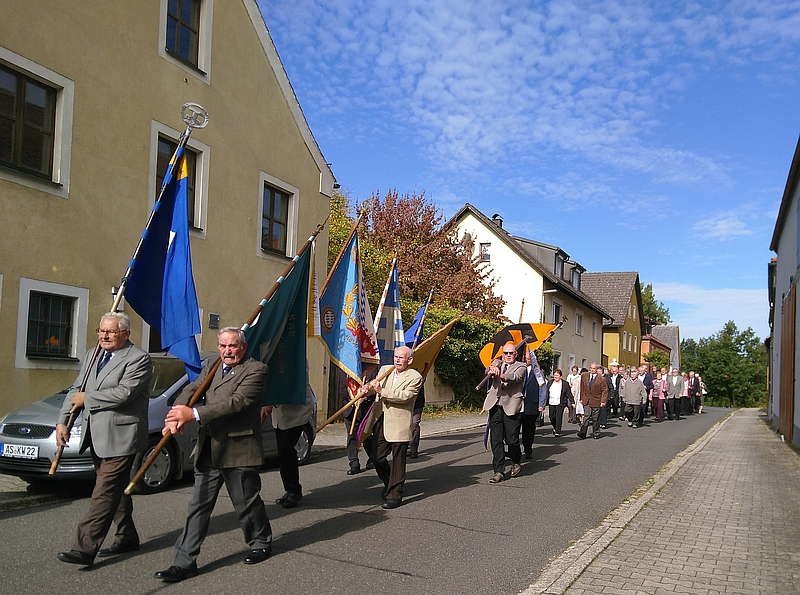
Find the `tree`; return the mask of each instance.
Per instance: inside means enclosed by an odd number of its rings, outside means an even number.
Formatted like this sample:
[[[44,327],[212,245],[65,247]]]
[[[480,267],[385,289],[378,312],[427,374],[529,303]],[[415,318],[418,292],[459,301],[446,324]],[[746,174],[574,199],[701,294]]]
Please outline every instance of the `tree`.
[[[661,301],[657,301],[654,294],[652,284],[647,284],[641,289],[643,315],[654,325],[665,325],[671,322],[669,310]]]
[[[425,196],[425,192],[400,195],[394,188],[383,199],[373,194],[368,235],[369,242],[384,253],[397,255],[399,271],[400,295],[416,308],[427,296],[432,287],[435,291],[434,301],[439,305],[444,305],[467,312],[476,317],[499,320],[505,301],[492,293],[496,282],[492,279],[490,266],[473,258],[473,245],[460,243],[455,229],[442,227],[443,217],[438,208]]]
[[[648,362],[651,366],[656,366],[658,370],[665,367],[668,367],[670,362],[669,356],[666,352],[659,350],[655,350],[643,355],[643,359]]]
[[[707,404],[735,407],[753,407],[765,405],[767,400],[766,385],[766,372],[768,356],[763,344],[750,327],[740,333],[733,321],[727,321],[722,330],[708,338],[701,338],[698,342],[691,339],[681,341],[681,357],[684,370],[692,370],[701,375],[708,388],[709,393],[706,398]]]

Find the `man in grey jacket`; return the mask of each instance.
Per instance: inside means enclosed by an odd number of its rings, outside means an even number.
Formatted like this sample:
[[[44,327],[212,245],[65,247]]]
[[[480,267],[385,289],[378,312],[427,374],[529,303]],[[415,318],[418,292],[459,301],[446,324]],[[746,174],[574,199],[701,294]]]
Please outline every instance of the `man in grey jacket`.
[[[56,430],[56,441],[59,446],[66,446],[69,439],[67,423],[71,411],[83,409],[82,431],[79,452],[90,449],[96,472],[96,479],[89,510],[80,522],[72,549],[58,554],[59,561],[91,566],[96,555],[109,556],[139,549],[139,537],[132,518],[133,503],[130,495],[124,495],[135,456],[146,449],[148,438],[148,420],[149,386],[152,375],[152,363],[148,354],[130,342],[130,322],[126,314],[109,312],[102,317],[97,332],[101,351],[96,361],[89,370],[93,351],[87,353],[77,378],[64,400]],[[113,521],[117,527],[114,543],[110,548],[99,550]],[[79,389],[86,378],[84,390]]]
[[[647,398],[647,392],[642,381],[638,376],[639,371],[634,367],[630,373],[630,377],[623,387],[622,398],[625,404],[625,416],[628,422],[628,426],[634,428],[638,428],[642,404],[646,402]]]

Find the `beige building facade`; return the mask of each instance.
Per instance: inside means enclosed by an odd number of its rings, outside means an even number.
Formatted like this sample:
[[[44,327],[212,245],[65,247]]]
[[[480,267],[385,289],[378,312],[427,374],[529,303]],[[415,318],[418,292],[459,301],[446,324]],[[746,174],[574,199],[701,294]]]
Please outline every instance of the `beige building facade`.
[[[0,244],[0,414],[53,393],[73,382],[85,351],[95,346],[97,321],[112,306],[112,288],[119,285],[150,212],[167,158],[184,128],[179,109],[186,102],[197,102],[209,111],[209,126],[193,133],[190,142],[190,214],[192,258],[202,323],[201,350],[216,349],[216,327],[243,324],[304,242],[327,216],[335,179],[308,127],[255,0],[182,0],[194,10],[171,15],[167,0],[136,5],[92,1],[54,4],[38,0],[11,0],[0,4],[0,205],[3,227]],[[320,342],[309,340],[308,355],[312,386],[319,397],[327,391],[327,357]],[[150,330],[133,311],[122,306],[132,319],[132,341],[145,347],[151,343]],[[327,249],[327,229],[317,237],[316,266],[324,279]]]

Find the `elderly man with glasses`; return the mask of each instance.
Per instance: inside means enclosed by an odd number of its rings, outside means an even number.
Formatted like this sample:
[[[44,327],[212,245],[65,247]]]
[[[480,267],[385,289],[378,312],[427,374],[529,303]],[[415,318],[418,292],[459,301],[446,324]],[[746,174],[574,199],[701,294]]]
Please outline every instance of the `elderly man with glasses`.
[[[149,386],[152,374],[150,355],[129,341],[131,323],[125,314],[109,312],[102,317],[97,332],[100,349],[97,358],[93,359],[94,350],[87,353],[77,378],[64,400],[56,430],[57,445],[67,446],[69,432],[66,425],[71,411],[83,409],[83,419],[79,453],[89,448],[97,473],[89,510],[79,523],[72,550],[59,553],[58,558],[63,562],[87,566],[92,564],[96,555],[109,556],[139,549],[139,537],[132,518],[132,498],[123,492],[130,479],[130,472],[136,454],[145,450],[148,442],[148,420]],[[113,546],[99,550],[113,521],[117,526]],[[80,389],[85,378],[85,387]]]
[[[521,453],[519,440],[522,421],[523,391],[524,382],[527,372],[526,364],[517,360],[516,346],[510,342],[503,345],[501,362],[496,360],[486,369],[486,374],[490,377],[489,386],[483,409],[489,412],[489,423],[494,475],[490,478],[489,483],[498,483],[505,478],[505,450],[504,443],[508,445],[509,455],[512,461],[510,476],[515,478],[521,471]]]

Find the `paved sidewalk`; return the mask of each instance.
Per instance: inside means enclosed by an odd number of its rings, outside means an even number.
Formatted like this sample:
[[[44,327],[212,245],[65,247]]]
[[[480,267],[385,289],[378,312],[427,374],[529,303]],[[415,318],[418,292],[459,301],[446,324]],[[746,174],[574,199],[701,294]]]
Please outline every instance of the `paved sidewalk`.
[[[601,523],[551,563],[524,595],[564,593],[568,595],[599,594],[629,595],[650,594],[800,594],[800,457],[771,431],[762,410],[744,408],[720,422],[668,464]]]

